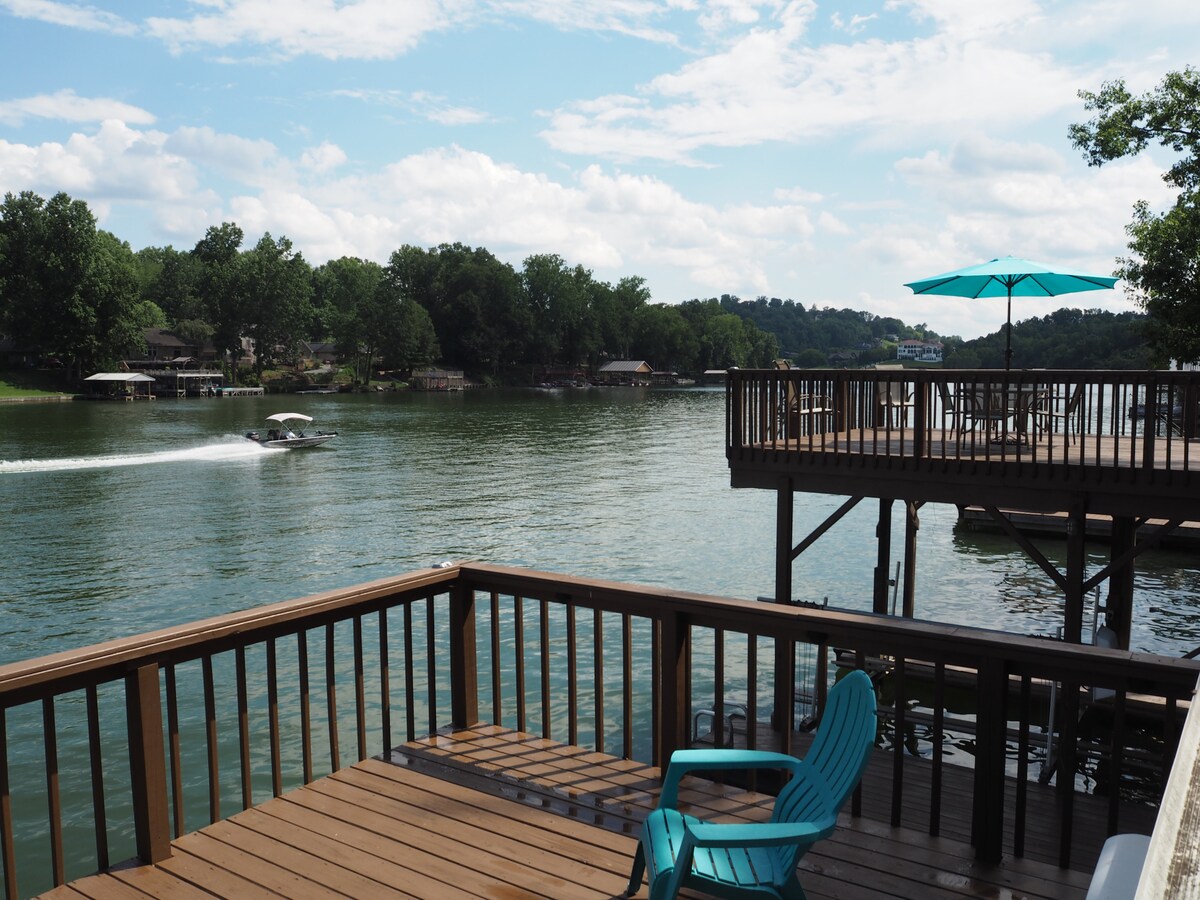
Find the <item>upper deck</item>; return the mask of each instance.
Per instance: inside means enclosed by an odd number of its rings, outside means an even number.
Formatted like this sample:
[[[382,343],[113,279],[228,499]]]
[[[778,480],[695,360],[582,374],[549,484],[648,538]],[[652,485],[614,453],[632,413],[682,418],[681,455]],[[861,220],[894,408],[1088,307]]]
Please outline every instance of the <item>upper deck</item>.
[[[1155,371],[985,370],[734,370],[727,377],[727,453],[733,487],[777,488],[784,477],[799,491],[1054,511],[1077,509],[1117,516],[1193,517],[1200,497],[1200,446],[1197,423],[1200,373]]]

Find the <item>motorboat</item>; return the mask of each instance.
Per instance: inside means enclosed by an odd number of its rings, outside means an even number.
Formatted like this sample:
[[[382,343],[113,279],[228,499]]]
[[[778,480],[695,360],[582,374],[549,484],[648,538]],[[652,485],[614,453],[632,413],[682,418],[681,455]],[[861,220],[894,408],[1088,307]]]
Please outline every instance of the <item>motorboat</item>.
[[[316,446],[324,443],[336,436],[337,432],[316,431],[311,434],[307,433],[307,426],[313,421],[312,417],[297,413],[280,413],[268,416],[267,421],[271,424],[264,435],[257,431],[247,432],[246,438],[266,447],[284,449],[304,448]]]

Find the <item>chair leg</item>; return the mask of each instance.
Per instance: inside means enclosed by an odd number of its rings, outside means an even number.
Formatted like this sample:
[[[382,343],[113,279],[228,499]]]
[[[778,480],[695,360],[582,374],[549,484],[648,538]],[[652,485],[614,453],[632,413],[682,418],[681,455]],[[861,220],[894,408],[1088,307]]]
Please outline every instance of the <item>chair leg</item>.
[[[645,857],[643,845],[639,841],[634,860],[629,883],[624,894],[625,897],[630,897],[637,893],[640,889],[645,867]]]

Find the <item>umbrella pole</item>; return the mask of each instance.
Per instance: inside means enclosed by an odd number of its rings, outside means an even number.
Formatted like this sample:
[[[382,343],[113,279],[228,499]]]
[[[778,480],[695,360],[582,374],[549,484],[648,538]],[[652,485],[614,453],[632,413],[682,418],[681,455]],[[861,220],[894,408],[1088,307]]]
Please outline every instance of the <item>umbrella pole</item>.
[[[1008,289],[1006,328],[1005,371],[1010,370],[1012,353],[1011,344],[1011,284]]]

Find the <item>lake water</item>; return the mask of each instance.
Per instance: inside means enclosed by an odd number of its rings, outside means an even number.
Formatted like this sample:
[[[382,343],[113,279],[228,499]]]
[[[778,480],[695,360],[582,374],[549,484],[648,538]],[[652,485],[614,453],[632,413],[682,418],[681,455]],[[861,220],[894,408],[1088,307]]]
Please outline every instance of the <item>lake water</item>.
[[[775,497],[771,491],[731,490],[724,454],[724,391],[711,389],[482,391],[453,394],[386,393],[115,403],[0,404],[1,613],[0,664],[379,578],[446,560],[472,559],[741,598],[773,595]],[[1005,537],[957,530],[955,508],[929,504],[921,510],[916,607],[921,617],[1035,634],[1054,634],[1063,604],[1049,578]],[[1196,554],[1162,551],[1139,557],[1133,644],[1138,649],[1178,655],[1200,645],[1200,562]],[[858,609],[871,608],[877,504],[867,500],[795,561],[796,598]],[[49,888],[41,718],[37,703],[8,715],[10,778],[23,789],[12,798],[22,892]],[[58,702],[68,877],[77,877],[95,867],[81,700],[70,696]],[[278,411],[304,412],[340,436],[328,446],[304,451],[269,451],[240,437]],[[113,859],[133,854],[127,806],[128,767],[116,751],[106,761]],[[843,497],[799,494],[796,501],[796,539],[804,537],[843,502]],[[236,728],[221,729],[223,815],[238,809]],[[201,760],[184,779],[188,823],[206,820],[207,787]],[[194,704],[181,710],[185,746],[203,752],[201,710]],[[649,754],[649,707],[636,708],[635,756]],[[121,746],[120,693],[113,690],[105,740]],[[288,756],[297,754],[295,710],[284,722]],[[1090,547],[1089,575],[1107,563],[1106,547]],[[1065,541],[1039,544],[1061,566]],[[352,746],[353,721],[338,722],[345,746]],[[269,791],[265,769],[255,775],[259,800]],[[262,705],[263,685],[254,682],[251,699]],[[899,503],[892,533],[904,534]]]
[[[744,598],[773,595],[774,493],[730,488],[724,453],[724,392],[711,389],[596,389],[553,391],[479,391],[450,394],[385,393],[116,403],[29,403],[0,405],[0,508],[3,512],[0,663],[397,574],[443,560],[471,559]],[[1050,579],[1005,537],[957,530],[954,506],[927,505],[920,512],[916,609],[921,617],[1029,633],[1054,634],[1063,606]],[[1200,645],[1200,560],[1194,552],[1160,551],[1139,557],[1133,647],[1177,656]],[[870,609],[877,504],[866,500],[794,563],[796,599]],[[340,436],[327,447],[300,452],[266,450],[240,438],[274,411],[303,411]],[[795,534],[798,541],[842,503],[843,497],[797,494]],[[1107,547],[1094,546],[1089,554],[1089,575],[1107,563]],[[1065,541],[1039,544],[1061,566]],[[897,559],[903,532],[900,503],[893,530]]]

